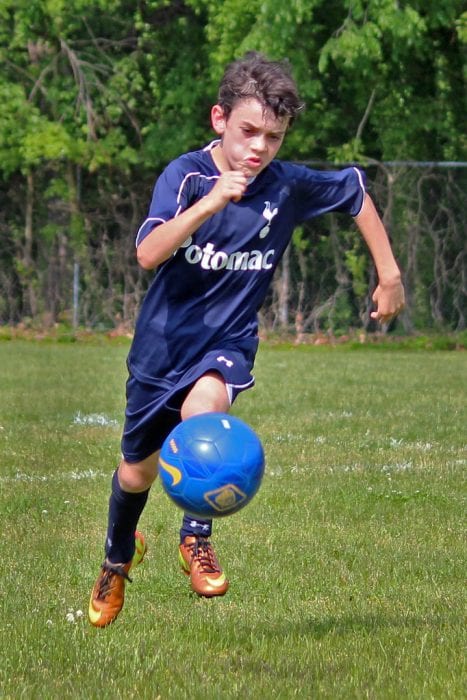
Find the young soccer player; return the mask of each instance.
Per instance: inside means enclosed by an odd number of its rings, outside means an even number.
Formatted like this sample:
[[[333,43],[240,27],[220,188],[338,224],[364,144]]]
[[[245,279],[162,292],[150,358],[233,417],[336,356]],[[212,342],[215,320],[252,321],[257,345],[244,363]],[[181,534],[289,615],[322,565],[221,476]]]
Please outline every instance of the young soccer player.
[[[297,224],[326,212],[337,211],[352,215],[373,257],[378,276],[372,318],[385,323],[403,308],[404,298],[401,276],[382,223],[365,188],[363,173],[353,167],[334,172],[322,172],[275,159],[285,136],[302,105],[286,63],[269,61],[258,53],[250,53],[227,67],[210,118],[218,138],[202,149],[181,156],[169,164],[156,183],[147,218],[138,231],[136,241],[138,262],[145,270],[159,269],[142,305],[128,359],[127,403],[120,464],[113,477],[104,563],[91,594],[89,613],[91,624],[102,627],[112,622],[121,610],[130,569],[140,562],[146,550],[144,537],[135,529],[156,475],[158,453],[166,436],[178,422],[199,413],[214,411],[227,412],[238,393],[253,385],[252,369],[257,348],[257,311],[263,302],[275,270]],[[224,596],[229,584],[210,543],[211,521],[195,519],[185,513],[180,532],[179,560],[183,571],[190,576],[191,587],[199,596]]]

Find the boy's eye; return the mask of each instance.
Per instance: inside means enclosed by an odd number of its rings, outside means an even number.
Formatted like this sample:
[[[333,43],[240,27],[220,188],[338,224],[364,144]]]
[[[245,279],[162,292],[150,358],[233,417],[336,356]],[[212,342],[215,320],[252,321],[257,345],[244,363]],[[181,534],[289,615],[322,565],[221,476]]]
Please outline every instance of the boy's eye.
[[[248,136],[253,136],[257,134],[258,133],[256,129],[249,127],[242,127],[241,129],[244,134]],[[276,142],[280,141],[282,139],[282,135],[271,133],[273,134],[268,134],[267,133],[266,138],[271,141]]]

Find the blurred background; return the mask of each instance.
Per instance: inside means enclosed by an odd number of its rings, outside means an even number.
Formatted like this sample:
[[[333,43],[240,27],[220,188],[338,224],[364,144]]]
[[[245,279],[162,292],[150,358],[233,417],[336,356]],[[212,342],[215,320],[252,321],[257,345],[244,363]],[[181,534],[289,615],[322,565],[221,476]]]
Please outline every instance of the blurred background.
[[[466,183],[467,179],[466,72],[467,14],[464,3],[454,0],[194,0],[128,2],[123,0],[0,0],[0,323],[3,327],[93,329],[130,333],[139,305],[152,276],[137,267],[134,251],[135,233],[146,214],[155,178],[169,161],[185,151],[197,149],[213,138],[208,115],[225,65],[248,50],[259,50],[274,59],[289,59],[306,107],[287,137],[279,156],[323,170],[356,163],[365,169],[371,193],[387,227],[404,274],[408,308],[388,330],[408,335],[419,331],[460,331],[466,328]],[[342,335],[356,330],[372,331],[370,289],[375,284],[373,266],[350,218],[330,214],[296,230],[261,314],[262,332],[291,334],[301,341],[309,334]]]

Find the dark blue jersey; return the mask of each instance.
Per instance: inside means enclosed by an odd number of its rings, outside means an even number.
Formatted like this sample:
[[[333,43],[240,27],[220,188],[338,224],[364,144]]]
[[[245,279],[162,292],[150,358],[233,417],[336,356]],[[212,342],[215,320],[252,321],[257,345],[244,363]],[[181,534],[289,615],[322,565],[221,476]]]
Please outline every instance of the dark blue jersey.
[[[257,312],[264,300],[274,272],[291,238],[294,228],[306,220],[331,211],[344,212],[356,217],[362,207],[364,195],[364,176],[356,167],[330,172],[312,170],[304,166],[275,160],[250,183],[242,199],[237,203],[232,202],[201,225],[176,253],[160,266],[142,305],[129,358],[129,369],[142,382],[172,385],[207,353],[213,350],[228,348],[254,352],[257,344]],[[212,189],[220,175],[210,152],[216,141],[204,149],[183,155],[169,164],[156,183],[148,215],[137,233],[137,245],[159,224],[170,220],[188,208]]]

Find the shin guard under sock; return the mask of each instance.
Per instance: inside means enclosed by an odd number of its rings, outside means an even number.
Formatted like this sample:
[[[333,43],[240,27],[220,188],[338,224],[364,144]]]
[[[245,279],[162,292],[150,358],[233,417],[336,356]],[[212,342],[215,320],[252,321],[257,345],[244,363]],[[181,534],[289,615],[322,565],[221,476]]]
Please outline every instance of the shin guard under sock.
[[[126,563],[133,558],[135,543],[135,531],[141,514],[147,501],[149,489],[143,492],[135,493],[126,492],[121,488],[118,478],[118,471],[115,471],[112,480],[112,491],[109,502],[109,510],[107,536],[105,549],[107,558],[113,563]]]

